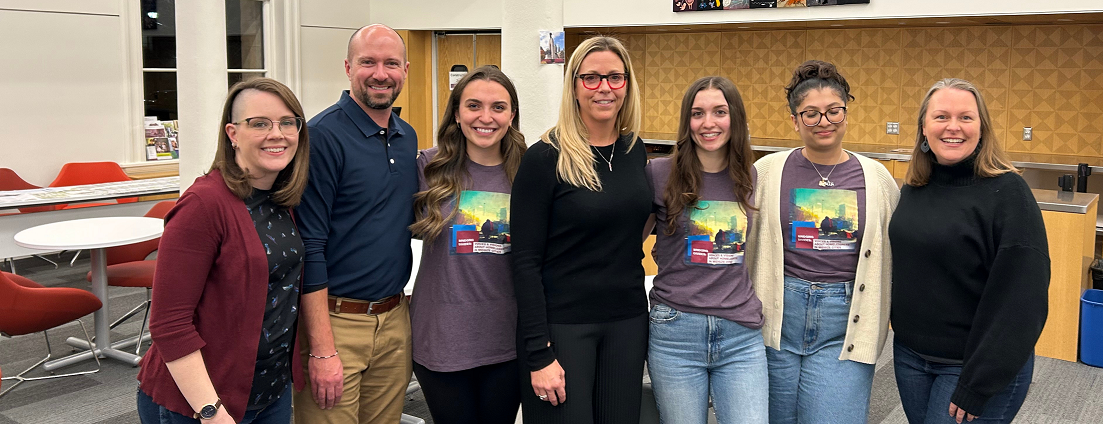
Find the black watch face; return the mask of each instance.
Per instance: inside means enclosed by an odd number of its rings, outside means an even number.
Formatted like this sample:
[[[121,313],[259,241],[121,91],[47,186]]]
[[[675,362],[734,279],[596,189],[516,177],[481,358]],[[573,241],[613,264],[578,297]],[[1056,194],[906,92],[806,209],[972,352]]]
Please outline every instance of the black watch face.
[[[213,405],[206,405],[201,409],[200,413],[201,419],[210,419],[215,416],[217,412],[217,408]]]

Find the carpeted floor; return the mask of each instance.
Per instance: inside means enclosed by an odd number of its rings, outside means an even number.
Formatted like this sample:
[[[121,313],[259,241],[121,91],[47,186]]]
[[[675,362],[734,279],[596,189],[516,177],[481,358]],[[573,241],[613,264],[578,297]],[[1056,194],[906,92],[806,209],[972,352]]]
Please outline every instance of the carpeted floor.
[[[33,424],[137,423],[135,397],[137,368],[127,366],[115,361],[105,360],[99,373],[76,377],[25,383],[0,399],[0,424],[20,423]],[[1103,423],[1103,369],[1080,364],[1039,357],[1036,362],[1033,386],[1015,423]],[[900,406],[891,363],[891,349],[887,349],[878,364],[870,409],[869,422],[877,424],[907,424]],[[16,266],[19,273],[44,285],[89,288],[84,278],[90,265],[85,252],[70,269],[67,262],[72,253],[62,256],[62,266],[57,270],[39,259],[29,258],[17,261]],[[0,339],[0,367],[8,377],[31,365],[45,354],[45,344],[40,334]],[[145,289],[110,288],[110,315],[116,318],[145,299]],[[84,337],[78,324],[70,323],[51,331],[49,336],[56,357],[73,351],[63,341],[70,336]],[[419,391],[407,403],[405,412],[433,423]],[[113,330],[112,339],[117,340],[137,333],[141,321],[137,318]],[[95,362],[86,362],[59,371],[66,372],[95,368]],[[644,422],[656,422],[653,411],[645,406]],[[92,320],[90,315],[83,320],[91,333]],[[6,389],[11,382],[5,381],[1,387]],[[41,370],[33,375],[44,375]],[[0,268],[7,271],[6,264]]]

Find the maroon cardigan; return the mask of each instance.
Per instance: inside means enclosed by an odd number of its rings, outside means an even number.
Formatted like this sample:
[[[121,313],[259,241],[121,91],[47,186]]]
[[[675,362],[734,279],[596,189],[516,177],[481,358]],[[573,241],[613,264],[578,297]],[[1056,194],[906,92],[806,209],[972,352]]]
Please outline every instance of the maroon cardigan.
[[[227,411],[236,421],[240,421],[246,412],[255,366],[268,285],[267,257],[244,202],[229,191],[218,170],[196,179],[165,218],[165,229],[160,242],[153,286],[149,328],[153,342],[141,362],[138,377],[140,388],[158,404],[190,418],[194,412],[179,390],[165,364],[200,350],[215,389]],[[293,350],[291,367],[296,391],[304,386],[300,354]]]

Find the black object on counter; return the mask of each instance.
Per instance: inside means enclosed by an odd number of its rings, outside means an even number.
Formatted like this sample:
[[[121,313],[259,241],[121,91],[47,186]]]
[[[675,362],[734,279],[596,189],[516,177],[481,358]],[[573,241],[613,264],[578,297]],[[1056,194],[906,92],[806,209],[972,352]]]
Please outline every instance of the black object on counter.
[[[1087,188],[1088,179],[1087,177],[1091,175],[1091,167],[1086,163],[1079,163],[1077,167],[1077,185],[1076,192],[1087,193]]]
[[[1103,290],[1103,259],[1097,258],[1090,264],[1089,271],[1091,277],[1093,281],[1093,285],[1094,289],[1099,290]]]
[[[1074,176],[1071,174],[1066,174],[1058,178],[1058,184],[1061,192],[1069,192],[1073,191],[1073,186]]]

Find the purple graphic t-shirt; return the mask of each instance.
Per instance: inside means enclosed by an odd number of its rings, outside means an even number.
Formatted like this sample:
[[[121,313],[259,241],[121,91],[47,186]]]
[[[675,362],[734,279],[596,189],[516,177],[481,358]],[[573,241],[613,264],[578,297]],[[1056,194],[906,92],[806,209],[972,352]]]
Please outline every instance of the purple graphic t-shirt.
[[[645,169],[654,189],[657,235],[654,258],[659,268],[650,297],[652,303],[662,303],[680,311],[720,317],[753,329],[761,328],[763,324],[762,305],[754,292],[744,260],[746,237],[754,211],[744,208],[733,193],[733,184],[726,169],[718,173],[703,172],[698,203],[695,208],[689,208],[677,217],[677,230],[671,236],[666,233],[669,219],[665,202],[665,191],[673,163],[670,157],[651,160]],[[748,201],[753,203],[753,194]]]
[[[459,209],[451,221],[433,241],[424,245],[411,303],[411,318],[414,361],[433,371],[452,372],[516,359],[516,333],[517,309],[511,276],[510,255],[509,205],[511,186],[502,166],[483,166],[469,160],[466,164],[470,179],[458,202]],[[421,152],[417,161],[420,190],[427,190],[423,169],[438,151],[435,147]],[[454,199],[441,205],[442,213],[448,214],[455,203]]]
[[[858,159],[852,156],[836,166],[832,165],[812,164],[802,153],[802,149],[797,149],[787,158],[782,172],[780,219],[785,250],[784,265],[784,275],[814,282],[844,282],[854,280],[858,259],[858,253],[865,222],[865,184],[863,171]],[[827,178],[834,186],[821,186],[821,175]]]

